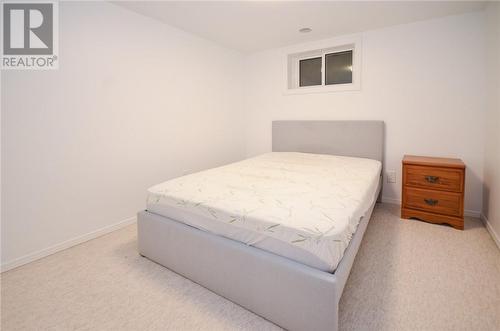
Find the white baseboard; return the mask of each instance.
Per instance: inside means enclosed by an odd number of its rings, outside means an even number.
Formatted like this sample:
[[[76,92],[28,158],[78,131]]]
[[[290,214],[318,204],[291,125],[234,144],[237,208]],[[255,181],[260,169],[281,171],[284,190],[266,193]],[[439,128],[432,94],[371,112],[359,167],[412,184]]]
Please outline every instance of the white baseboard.
[[[495,231],[491,225],[489,221],[486,216],[482,213],[481,212],[480,218],[484,224],[486,228],[495,242],[498,248],[500,249],[500,237]]]
[[[56,253],[74,246],[117,230],[132,224],[136,222],[136,217],[132,217],[115,224],[110,225],[92,232],[77,237],[52,246],[26,255],[16,259],[3,263],[0,268],[1,272],[4,272]]]
[[[479,218],[480,218],[481,214],[481,212],[480,211],[470,210],[466,210],[468,209],[464,210],[464,215],[468,217]]]
[[[400,205],[401,203],[402,202],[398,199],[386,197],[383,196],[382,198],[382,202],[385,203]]]
[[[480,218],[481,217],[481,213],[480,211],[470,210],[466,210],[468,209],[464,210],[464,215],[468,217]],[[387,197],[382,197],[382,202],[385,203],[395,204],[400,205],[401,203],[401,201],[399,199]]]

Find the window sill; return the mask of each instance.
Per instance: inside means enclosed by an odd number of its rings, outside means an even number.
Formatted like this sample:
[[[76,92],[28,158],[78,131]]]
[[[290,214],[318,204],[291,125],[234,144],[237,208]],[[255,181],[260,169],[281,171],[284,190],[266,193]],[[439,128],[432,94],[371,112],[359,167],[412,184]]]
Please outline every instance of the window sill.
[[[319,93],[345,92],[348,91],[360,91],[361,89],[360,84],[353,83],[349,84],[341,84],[333,86],[314,86],[310,87],[288,88],[283,91],[284,96],[285,95],[306,94]]]

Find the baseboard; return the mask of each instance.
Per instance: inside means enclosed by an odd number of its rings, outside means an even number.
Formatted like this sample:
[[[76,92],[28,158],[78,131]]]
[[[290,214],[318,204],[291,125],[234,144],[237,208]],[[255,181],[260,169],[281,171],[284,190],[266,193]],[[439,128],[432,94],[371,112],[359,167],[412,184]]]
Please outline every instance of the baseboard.
[[[34,252],[13,260],[3,263],[0,268],[1,272],[4,272],[21,266],[61,251],[101,236],[117,230],[132,224],[136,222],[136,217],[132,217],[112,225],[110,225],[105,227],[78,237],[74,238],[41,250]]]
[[[499,249],[500,249],[500,237],[495,231],[491,225],[489,221],[486,216],[482,213],[481,212],[480,218],[484,224],[489,233]]]
[[[464,210],[464,215],[467,217],[481,218],[481,213],[480,211],[470,210],[466,210],[468,209]],[[385,203],[401,205],[401,201],[398,199],[389,197],[382,197],[382,202]]]
[[[401,203],[402,202],[398,199],[386,197],[383,196],[382,198],[382,202],[385,203],[400,205]]]
[[[479,218],[480,218],[481,214],[481,212],[480,211],[470,210],[466,210],[468,209],[464,210],[464,215],[468,217]]]

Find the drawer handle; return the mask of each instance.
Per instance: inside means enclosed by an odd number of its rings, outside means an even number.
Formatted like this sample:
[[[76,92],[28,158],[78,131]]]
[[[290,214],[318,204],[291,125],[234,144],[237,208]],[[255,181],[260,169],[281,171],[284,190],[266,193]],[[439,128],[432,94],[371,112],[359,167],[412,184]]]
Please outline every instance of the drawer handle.
[[[435,176],[425,176],[425,180],[426,178],[427,182],[432,183],[437,183],[439,179],[439,177]]]
[[[437,204],[438,202],[438,200],[432,199],[424,199],[424,202],[428,205],[433,206]]]

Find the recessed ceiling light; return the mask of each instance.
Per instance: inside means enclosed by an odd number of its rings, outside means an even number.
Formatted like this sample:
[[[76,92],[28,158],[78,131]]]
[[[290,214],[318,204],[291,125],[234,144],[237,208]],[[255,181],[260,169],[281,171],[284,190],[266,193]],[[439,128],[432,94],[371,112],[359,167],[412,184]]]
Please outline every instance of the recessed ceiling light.
[[[299,32],[302,33],[308,33],[312,31],[312,29],[307,27],[299,29]]]

